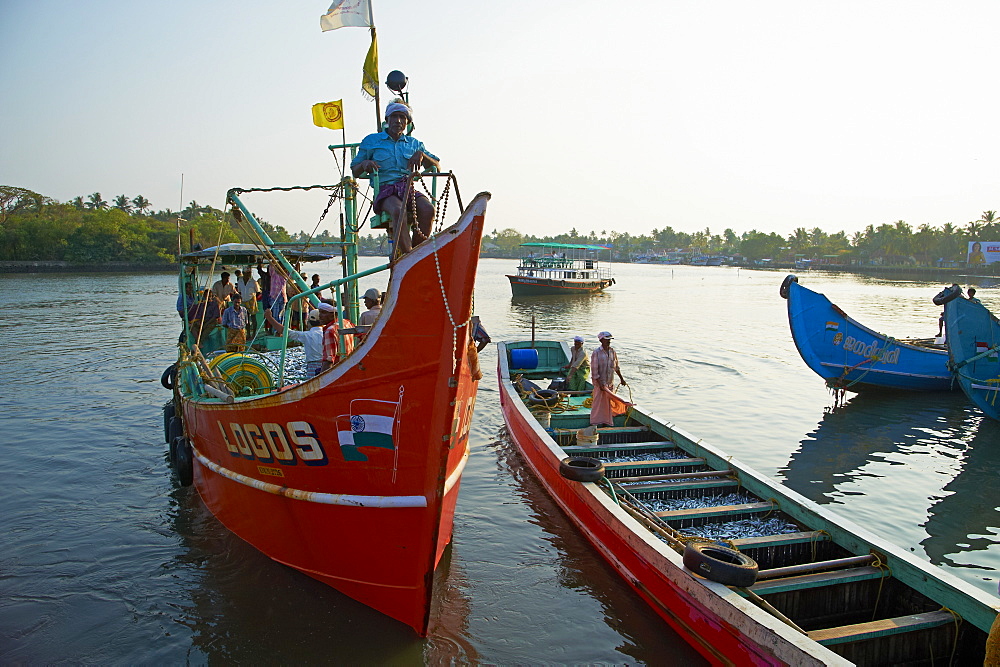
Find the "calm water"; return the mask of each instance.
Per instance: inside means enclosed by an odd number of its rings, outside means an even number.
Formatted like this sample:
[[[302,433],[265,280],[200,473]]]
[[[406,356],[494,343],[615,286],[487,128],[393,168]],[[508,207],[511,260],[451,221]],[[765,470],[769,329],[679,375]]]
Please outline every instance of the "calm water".
[[[336,662],[649,663],[696,661],[695,655],[611,572],[574,531],[504,441],[495,380],[495,349],[487,348],[472,437],[473,454],[463,479],[453,545],[439,571],[433,632],[427,640],[311,580],[265,558],[220,527],[192,489],[175,488],[166,467],[160,407],[169,396],[159,385],[160,372],[173,360],[177,326],[174,276],[56,275],[0,278],[0,333],[7,344],[0,360],[0,408],[3,414],[0,555],[0,662],[120,663]],[[777,479],[986,591],[996,592],[1000,555],[1000,424],[985,421],[959,394],[856,397],[836,411],[822,381],[806,368],[793,348],[778,287],[784,274],[727,268],[614,265],[618,284],[605,294],[589,298],[511,298],[504,275],[513,262],[484,259],[477,281],[477,310],[495,340],[528,337],[534,315],[539,338],[584,335],[590,348],[598,330],[612,330],[634,400]],[[801,283],[823,292],[861,322],[898,337],[934,335],[939,311],[929,299],[941,286],[804,272]],[[987,287],[978,294],[996,312],[1000,306],[1000,291]],[[334,278],[334,266],[317,266],[324,278]]]

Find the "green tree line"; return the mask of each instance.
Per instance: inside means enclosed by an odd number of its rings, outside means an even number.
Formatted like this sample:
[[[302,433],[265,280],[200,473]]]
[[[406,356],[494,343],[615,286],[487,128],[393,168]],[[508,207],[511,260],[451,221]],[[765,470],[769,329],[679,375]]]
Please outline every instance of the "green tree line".
[[[615,231],[580,233],[574,228],[567,233],[549,237],[526,235],[512,228],[495,230],[484,238],[484,246],[488,253],[514,257],[520,254],[518,245],[528,242],[550,242],[604,245],[610,247],[616,259],[625,260],[644,255],[657,255],[671,252],[742,257],[752,262],[767,259],[790,262],[799,259],[822,259],[831,263],[932,266],[940,263],[965,262],[969,241],[1000,241],[1000,220],[995,210],[986,210],[977,219],[963,224],[947,223],[939,227],[924,223],[916,228],[902,220],[868,227],[850,236],[843,231],[829,233],[817,228],[797,228],[788,236],[754,230],[738,234],[729,227],[720,234],[713,234],[709,228],[694,233],[678,232],[669,226],[636,236]]]
[[[192,201],[180,212],[169,208],[153,211],[148,199],[141,195],[131,197],[121,194],[107,202],[100,192],[76,197],[66,204],[21,187],[0,186],[0,261],[67,261],[77,263],[96,263],[119,262],[161,264],[175,262],[179,245],[184,253],[196,244],[205,248],[221,243],[251,242],[251,235],[232,214]],[[280,242],[307,241],[306,233],[292,234],[282,227],[273,225],[255,216],[273,240]],[[337,241],[337,237],[324,230],[312,239],[318,241]],[[375,237],[366,240],[374,252],[379,248],[379,240]]]
[[[229,213],[192,201],[182,211],[155,210],[142,194],[132,197],[122,194],[107,202],[99,191],[64,203],[21,187],[0,186],[0,261],[36,261],[174,263],[180,238],[185,252],[193,243],[205,247],[231,242],[251,242],[250,233]],[[716,235],[708,228],[692,233],[676,231],[669,226],[640,235],[603,230],[584,234],[574,229],[555,236],[526,235],[510,227],[484,236],[484,253],[512,257],[521,254],[517,246],[526,242],[584,243],[609,246],[616,260],[628,260],[638,256],[678,252],[713,255],[740,256],[748,260],[790,261],[798,258],[825,259],[838,263],[867,263],[922,266],[964,261],[969,240],[1000,241],[1000,221],[995,210],[986,210],[977,219],[966,223],[923,224],[916,228],[902,220],[868,227],[850,236],[842,231],[833,233],[800,227],[787,236],[755,230],[737,234],[731,227]],[[386,253],[387,246],[385,233],[363,235],[359,242],[361,253]],[[309,241],[306,232],[295,234],[257,218],[276,242]],[[338,241],[338,237],[323,229],[311,240]]]

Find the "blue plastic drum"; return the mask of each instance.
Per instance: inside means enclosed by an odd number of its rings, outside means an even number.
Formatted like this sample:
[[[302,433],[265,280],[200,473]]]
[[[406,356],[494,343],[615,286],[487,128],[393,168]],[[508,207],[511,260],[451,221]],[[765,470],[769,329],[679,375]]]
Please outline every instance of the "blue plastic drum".
[[[536,369],[538,366],[538,353],[537,349],[511,349],[510,352],[511,367],[515,369]]]

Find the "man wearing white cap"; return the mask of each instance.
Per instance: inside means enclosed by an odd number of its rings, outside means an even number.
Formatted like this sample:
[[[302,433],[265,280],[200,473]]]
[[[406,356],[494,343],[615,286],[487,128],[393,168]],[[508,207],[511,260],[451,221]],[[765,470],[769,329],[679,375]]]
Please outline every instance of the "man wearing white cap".
[[[602,331],[597,335],[601,345],[592,352],[591,359],[591,366],[593,389],[590,424],[595,425],[613,425],[614,415],[623,413],[627,408],[627,403],[616,396],[613,389],[614,375],[618,376],[622,385],[628,386],[619,369],[617,354],[610,344],[613,337],[610,332]]]
[[[384,131],[368,135],[361,142],[357,155],[351,162],[351,168],[355,178],[364,173],[379,172],[379,190],[374,200],[373,209],[376,214],[386,211],[394,220],[394,238],[397,253],[405,254],[415,245],[430,235],[434,208],[429,200],[411,186],[409,175],[423,166],[437,167],[440,158],[427,151],[422,142],[404,133],[413,120],[412,110],[405,104],[395,100],[385,108],[386,127]],[[410,212],[415,203],[419,229],[414,229],[412,239],[408,231],[415,221],[409,220]]]
[[[378,289],[374,288],[369,288],[364,294],[363,299],[367,310],[359,315],[358,327],[364,335],[368,332],[380,314],[381,309],[380,300],[381,295]]]
[[[306,363],[307,376],[311,377],[318,374],[322,370],[323,348],[323,331],[321,311],[317,309],[312,309],[307,316],[307,329],[303,331],[288,329],[288,339],[300,342],[304,348]],[[284,334],[284,325],[276,319],[270,310],[264,310],[264,316],[267,321],[274,329],[278,337]]]
[[[590,363],[587,355],[584,349],[584,338],[578,335],[574,337],[573,345],[570,349],[571,353],[571,357],[568,364],[562,368],[567,372],[567,387],[569,391],[583,391],[590,372]]]

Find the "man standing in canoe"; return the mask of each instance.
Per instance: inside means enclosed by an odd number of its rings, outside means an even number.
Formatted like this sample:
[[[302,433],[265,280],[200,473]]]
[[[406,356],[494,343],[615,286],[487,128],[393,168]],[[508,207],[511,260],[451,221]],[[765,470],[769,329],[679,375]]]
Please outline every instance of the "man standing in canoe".
[[[412,111],[405,103],[393,102],[385,108],[386,127],[384,131],[368,135],[361,142],[357,155],[351,163],[351,168],[355,177],[365,173],[378,172],[380,186],[374,201],[373,209],[376,214],[384,211],[392,217],[394,226],[393,233],[396,253],[405,254],[414,246],[430,235],[434,211],[434,207],[426,196],[412,188],[409,178],[410,174],[424,166],[438,167],[439,158],[428,151],[422,142],[404,133],[408,125],[412,123]],[[409,219],[414,203],[414,196],[417,216],[416,227],[411,238],[409,231],[414,222]]]
[[[591,368],[593,388],[590,421],[591,425],[613,425],[614,416],[625,412],[629,404],[614,394],[613,384],[616,373],[623,386],[628,386],[620,371],[616,351],[611,347],[610,343],[613,338],[610,332],[602,331],[597,335],[601,345],[592,352],[591,359]]]
[[[568,364],[562,368],[567,372],[567,387],[569,391],[583,391],[590,372],[590,363],[587,355],[584,349],[584,340],[582,336],[575,336],[573,345],[570,349],[571,357]]]

